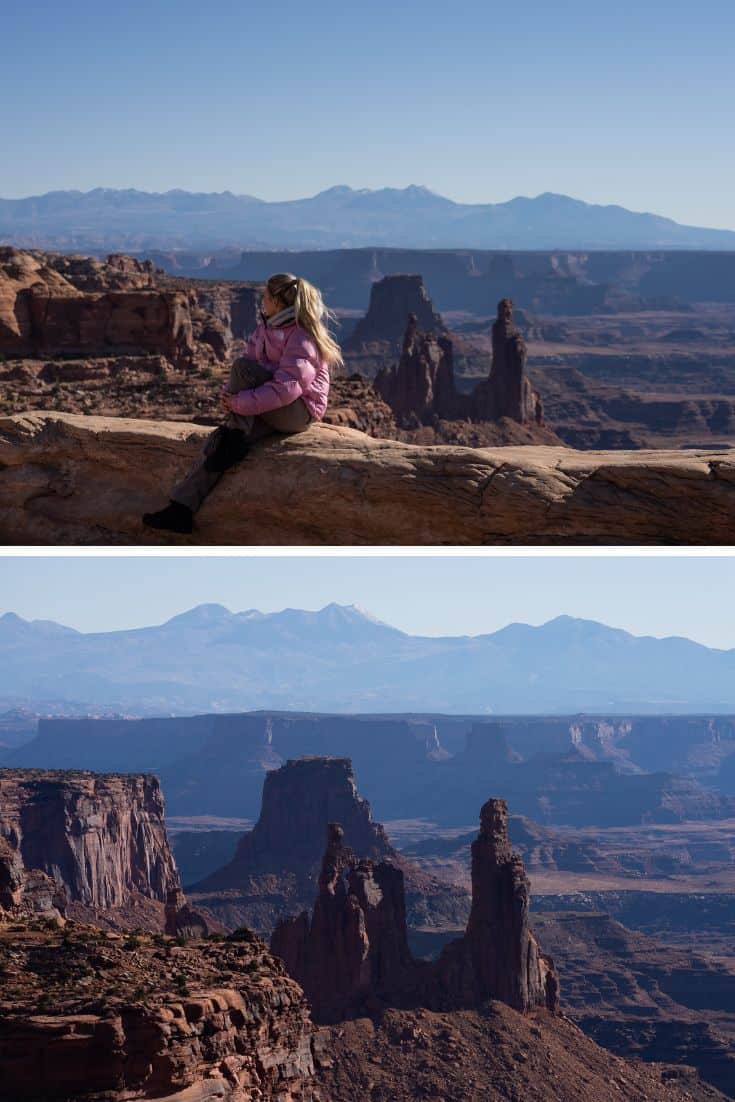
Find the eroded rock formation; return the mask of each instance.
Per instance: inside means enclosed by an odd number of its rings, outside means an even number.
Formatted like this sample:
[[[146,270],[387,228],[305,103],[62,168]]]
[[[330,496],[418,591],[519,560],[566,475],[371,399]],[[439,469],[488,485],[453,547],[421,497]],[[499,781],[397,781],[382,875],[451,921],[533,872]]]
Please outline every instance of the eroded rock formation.
[[[0,1099],[4,1102],[63,1102],[71,1098],[86,1102],[138,1102],[155,1097],[163,1102],[251,1102],[255,1099],[300,1102],[316,1099],[314,1075],[317,1044],[303,992],[258,938],[243,930],[232,940],[192,941],[183,946],[163,936],[136,935],[125,938],[71,922],[61,931],[12,925],[0,926],[0,958],[4,967],[0,995]]]
[[[454,378],[452,341],[447,336],[419,331],[417,314],[410,314],[398,365],[379,372],[374,383],[375,389],[392,410],[399,425],[403,427],[412,427],[438,417],[452,420],[469,412],[469,401],[457,393]]]
[[[513,302],[506,297],[498,303],[496,319],[492,327],[492,364],[488,380],[476,388],[472,396],[473,417],[480,420],[498,420],[504,416],[522,423],[543,423],[543,404],[541,398],[534,390],[526,374],[527,351],[525,342],[513,318]]]
[[[417,327],[424,332],[432,332],[438,336],[447,334],[447,328],[439,314],[435,311],[421,275],[415,274],[399,274],[386,276],[372,283],[368,311],[358,323],[350,337],[344,343],[345,352],[368,354],[376,350],[395,353],[400,349],[406,325],[406,320],[411,314],[415,317]]]
[[[57,263],[58,258],[44,254],[23,253],[7,248],[0,250],[0,353],[16,356],[30,356],[74,353],[84,355],[136,354],[162,354],[174,364],[182,365],[190,362],[194,349],[190,304],[187,296],[181,292],[160,290],[152,286],[152,268],[126,257],[112,257],[110,279],[99,262],[70,258],[66,264]],[[85,270],[75,273],[74,259]],[[75,274],[84,290],[73,284]]]
[[[157,778],[150,776],[0,769],[0,835],[7,853],[0,878],[10,883],[5,895],[27,897],[26,878],[35,878],[37,892],[44,886],[38,874],[51,879],[58,895],[67,895],[70,911],[79,917],[93,918],[149,903],[165,904],[169,891],[179,889],[179,878],[166,835],[163,819],[163,799]],[[50,884],[40,894],[53,895]]]
[[[445,948],[437,964],[441,986],[450,1002],[459,1005],[474,1005],[489,998],[496,998],[521,1012],[543,1005],[552,1011],[559,1009],[558,980],[552,960],[541,953],[529,926],[529,885],[521,857],[512,850],[507,832],[507,806],[504,800],[490,799],[481,808],[479,837],[472,843],[472,907],[465,935]]]
[[[394,849],[382,825],[373,821],[370,805],[357,792],[351,761],[347,758],[312,756],[290,761],[265,775],[261,814],[253,830],[242,837],[232,862],[190,889],[193,901],[229,926],[243,923],[268,936],[279,918],[310,906],[325,869],[322,860],[325,831],[330,823],[339,822],[344,848],[359,861],[389,862],[404,873],[410,923],[421,926],[462,922],[467,913],[469,902],[466,893],[419,870]]]
[[[375,389],[391,409],[400,428],[410,428],[438,421],[450,422],[464,420],[476,424],[509,420],[522,425],[544,427],[543,400],[534,390],[526,374],[526,344],[513,319],[513,303],[507,298],[498,303],[497,317],[492,327],[492,358],[489,376],[469,394],[459,393],[455,383],[453,340],[445,333],[421,332],[416,314],[409,315],[398,365],[379,371],[374,382]]]
[[[436,963],[413,961],[407,947],[403,872],[391,862],[359,861],[345,844],[339,824],[330,824],[312,918],[305,912],[278,924],[271,941],[272,951],[283,959],[290,974],[302,984],[318,1021],[332,1021],[362,1013],[381,1004],[404,1006],[418,1005],[445,1010],[476,1007],[494,998],[523,1013],[541,1007],[556,1013],[559,1006],[559,984],[553,961],[539,950],[528,923],[529,887],[521,859],[511,848],[507,834],[507,807],[504,800],[491,799],[482,806],[479,838],[472,845],[472,907],[465,935],[447,945]]]
[[[424,447],[374,439],[349,429],[320,424],[296,436],[263,443],[240,467],[227,474],[199,512],[194,544],[315,544],[670,544],[729,545],[735,541],[735,451],[580,452],[552,447],[508,447],[504,448]],[[195,459],[209,430],[190,425],[34,412],[0,419],[0,540],[7,544],[137,544],[181,542],[180,538],[152,532],[141,525],[140,515],[163,502],[167,490]]]
[[[407,942],[403,876],[399,869],[389,863],[358,859],[344,843],[344,832],[339,824],[333,823],[328,826],[327,842],[318,882],[318,893],[311,918],[307,912],[278,923],[271,940],[271,951],[285,962],[288,971],[303,987],[308,996],[316,1019],[325,1022],[339,1020],[376,997],[390,998],[390,993],[400,988],[404,973],[412,964]]]
[[[62,920],[65,914],[67,902],[66,894],[50,876],[38,869],[27,869],[24,865],[20,852],[10,844],[6,838],[0,836],[0,923],[7,920],[14,921],[40,916],[55,921]]]

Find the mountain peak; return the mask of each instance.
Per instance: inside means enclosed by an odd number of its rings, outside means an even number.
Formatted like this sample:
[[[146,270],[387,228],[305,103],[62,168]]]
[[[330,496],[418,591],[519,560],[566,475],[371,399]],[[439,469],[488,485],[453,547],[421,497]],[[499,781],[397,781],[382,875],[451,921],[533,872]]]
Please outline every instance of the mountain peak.
[[[183,626],[209,625],[230,619],[233,614],[223,605],[215,603],[203,603],[173,617],[166,621],[163,626],[177,625]]]

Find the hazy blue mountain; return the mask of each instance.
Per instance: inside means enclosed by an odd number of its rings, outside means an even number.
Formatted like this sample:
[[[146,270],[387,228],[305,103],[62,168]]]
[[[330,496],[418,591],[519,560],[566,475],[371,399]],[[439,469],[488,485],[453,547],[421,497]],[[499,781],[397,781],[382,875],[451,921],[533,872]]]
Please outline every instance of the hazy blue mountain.
[[[179,714],[195,711],[241,711],[262,708],[312,711],[489,713],[660,712],[726,712],[735,710],[735,650],[713,650],[684,638],[639,637],[595,622],[561,616],[537,628],[515,623],[489,635],[438,638],[412,636],[379,622],[357,607],[332,604],[317,612],[288,609],[271,615],[252,610],[234,614],[218,604],[199,606],[160,625],[110,633],[83,633],[44,621],[27,622],[10,613],[0,617],[0,704],[83,701],[88,709],[108,709],[137,714]]]
[[[551,193],[499,203],[467,204],[455,202],[414,184],[404,189],[386,188],[375,190],[335,186],[306,199],[274,202],[232,193],[191,193],[178,189],[162,193],[98,188],[88,192],[57,191],[21,199],[0,199],[0,241],[30,247],[87,250],[132,250],[235,246],[251,249],[316,249],[384,246],[411,248],[570,249],[735,249],[735,232],[686,226],[655,214],[633,212],[616,205],[603,206]]]

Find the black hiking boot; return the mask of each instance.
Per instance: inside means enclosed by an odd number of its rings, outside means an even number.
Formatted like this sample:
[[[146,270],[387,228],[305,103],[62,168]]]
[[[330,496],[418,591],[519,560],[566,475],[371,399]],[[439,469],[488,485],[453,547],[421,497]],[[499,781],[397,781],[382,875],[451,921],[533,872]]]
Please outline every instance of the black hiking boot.
[[[151,528],[164,530],[182,534],[191,534],[193,529],[193,513],[189,508],[181,503],[172,500],[167,507],[157,512],[144,514],[142,520],[145,525]]]
[[[243,431],[225,426],[220,426],[213,450],[207,457],[205,461],[205,469],[210,472],[221,473],[231,468],[243,460],[251,449],[247,437]]]

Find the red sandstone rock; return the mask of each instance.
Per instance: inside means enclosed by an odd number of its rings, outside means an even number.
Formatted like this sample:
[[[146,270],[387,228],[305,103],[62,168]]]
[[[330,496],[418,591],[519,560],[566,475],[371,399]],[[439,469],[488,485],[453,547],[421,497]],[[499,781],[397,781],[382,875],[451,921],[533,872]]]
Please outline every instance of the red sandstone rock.
[[[288,971],[304,987],[316,1020],[327,1022],[340,1020],[376,997],[390,998],[390,993],[400,987],[404,971],[413,965],[407,945],[403,873],[390,863],[358,860],[349,848],[343,845],[343,832],[339,824],[330,824],[319,880],[319,888],[311,920],[307,912],[278,924],[271,939],[271,951],[285,962]]]
[[[290,974],[303,986],[317,1020],[328,1022],[358,1015],[377,1005],[420,1006],[445,1010],[477,1007],[494,998],[523,1013],[541,1007],[555,1013],[559,1007],[558,977],[552,960],[541,952],[528,926],[529,888],[521,858],[512,851],[507,834],[507,808],[504,800],[491,799],[482,807],[480,835],[472,845],[472,907],[465,935],[447,945],[436,963],[413,961],[407,949],[403,873],[389,862],[359,861],[343,843],[343,833],[337,823],[330,825],[312,920],[306,912],[278,924],[271,940],[271,950],[284,961]]]
[[[445,336],[419,332],[417,315],[411,313],[405,333],[400,360],[397,366],[379,372],[374,383],[375,389],[393,411],[398,422],[403,427],[413,427],[437,417],[452,420],[469,413],[470,404],[467,398],[457,393],[454,381],[452,342]]]
[[[63,352],[87,355],[122,353],[160,353],[176,364],[187,364],[195,351],[188,297],[180,292],[159,290],[151,285],[152,270],[127,257],[112,257],[109,272],[101,263],[79,258],[68,258],[66,263],[52,254],[21,253],[11,249],[0,249],[0,353],[25,356]]]
[[[532,387],[526,373],[526,344],[513,319],[513,303],[507,298],[498,302],[497,317],[492,327],[492,365],[489,379],[478,387],[473,394],[473,418],[483,420],[497,420],[504,416],[524,424],[534,423],[543,424],[543,403]]]
[[[65,892],[59,888],[52,878],[38,869],[25,869],[19,851],[0,835],[0,922],[38,916],[60,922],[65,914],[67,901]]]
[[[542,1005],[555,1012],[559,1007],[558,980],[552,960],[541,953],[529,927],[529,885],[520,856],[512,850],[507,833],[507,806],[505,800],[491,799],[484,804],[481,811],[480,835],[472,845],[472,907],[465,935],[445,948],[437,964],[441,987],[450,1004],[473,1006],[489,998],[499,999],[515,1009],[523,1012]]]
[[[229,1102],[314,1102],[315,1036],[303,994],[258,938],[244,930],[231,940],[199,940],[180,945],[161,935],[122,937],[71,922],[61,932],[33,925],[0,925],[0,960],[4,977],[0,992],[0,1102],[138,1102],[153,1098],[175,1102],[201,1102],[214,1098]]]
[[[57,893],[65,892],[76,917],[103,915],[108,919],[118,909],[155,902],[161,911],[170,890],[179,888],[179,877],[166,835],[163,817],[163,800],[158,779],[152,776],[101,774],[87,772],[2,769],[0,773],[0,837],[12,851],[11,880],[34,871],[53,879]],[[147,907],[152,916],[156,908]]]
[[[476,387],[472,394],[460,394],[455,386],[452,341],[447,335],[420,332],[416,315],[410,314],[398,365],[379,371],[374,383],[375,389],[393,411],[398,425],[403,429],[432,424],[436,428],[443,422],[465,421],[475,424],[500,422],[505,419],[535,429],[544,427],[543,402],[533,389],[525,372],[526,356],[525,343],[513,320],[512,302],[504,298],[498,305],[498,316],[492,328],[492,364],[488,379]],[[442,427],[438,439],[447,440],[447,428]],[[545,436],[542,431],[538,442],[553,442]]]

